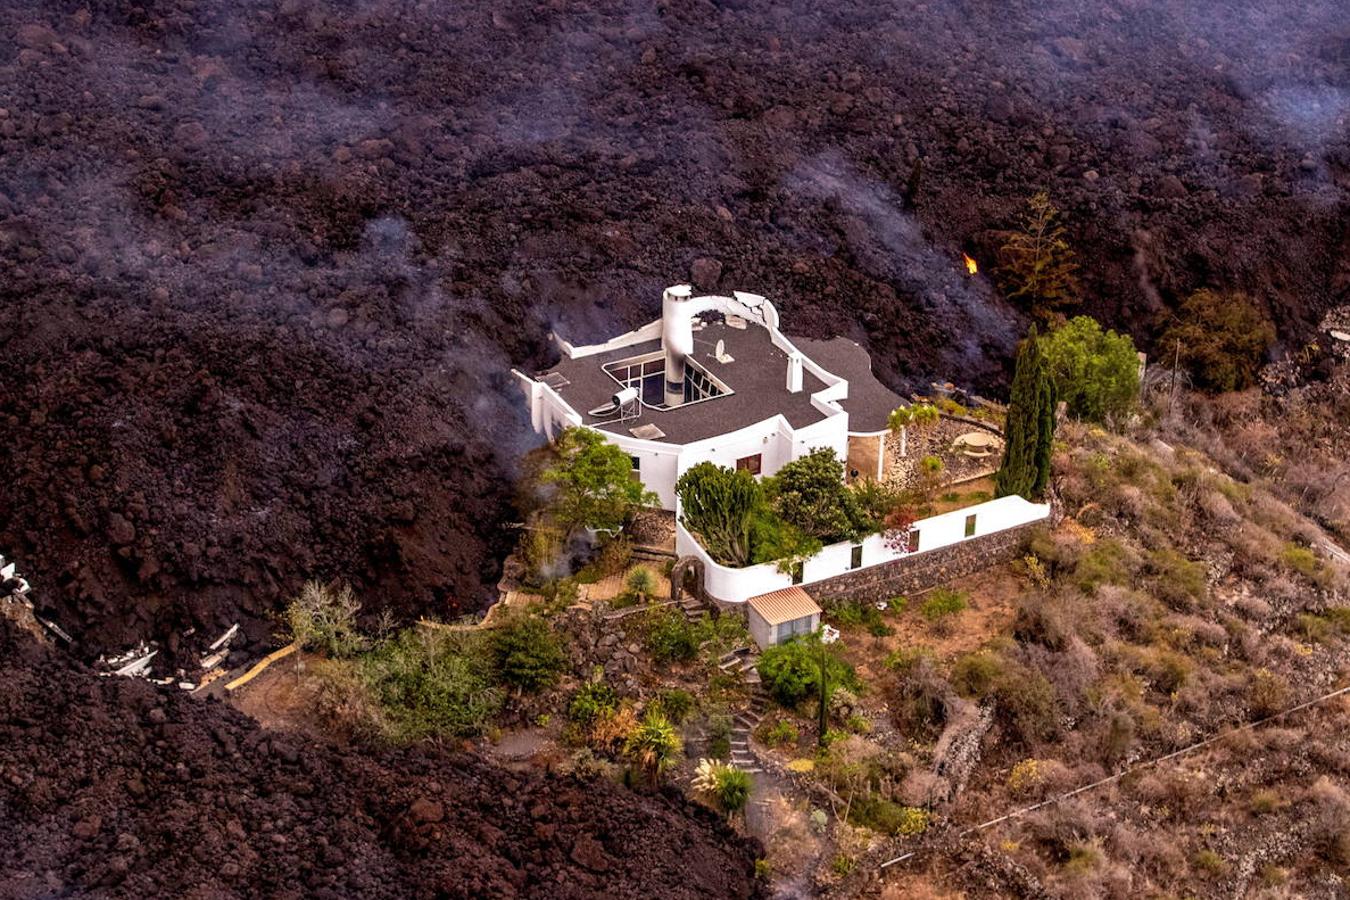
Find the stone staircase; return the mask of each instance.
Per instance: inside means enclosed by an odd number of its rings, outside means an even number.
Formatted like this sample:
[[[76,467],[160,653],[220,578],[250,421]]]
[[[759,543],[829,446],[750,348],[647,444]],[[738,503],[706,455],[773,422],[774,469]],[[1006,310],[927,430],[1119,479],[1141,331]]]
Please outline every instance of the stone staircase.
[[[707,607],[697,598],[687,593],[681,599],[679,603],[680,608],[688,622],[696,622],[703,614],[707,612]]]
[[[752,686],[751,700],[748,707],[737,712],[733,718],[733,726],[730,738],[731,763],[738,768],[753,773],[764,771],[750,747],[751,734],[762,720],[769,706],[769,698],[762,685],[760,677],[756,669],[757,655],[751,647],[742,647],[725,654],[718,660],[718,667],[724,672],[741,674],[746,683]]]

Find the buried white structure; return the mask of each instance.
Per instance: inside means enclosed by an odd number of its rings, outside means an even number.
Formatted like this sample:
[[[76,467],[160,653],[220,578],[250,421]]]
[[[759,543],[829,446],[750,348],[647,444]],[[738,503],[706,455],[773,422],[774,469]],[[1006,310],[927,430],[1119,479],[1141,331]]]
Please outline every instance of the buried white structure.
[[[845,462],[849,477],[881,477],[889,412],[904,401],[874,378],[868,353],[849,340],[788,339],[779,329],[779,314],[771,302],[755,294],[694,296],[689,285],[677,285],[664,291],[662,318],[599,345],[575,346],[555,335],[563,356],[556,366],[535,376],[514,372],[528,401],[533,429],[551,439],[568,426],[592,427],[631,456],[635,476],[654,492],[665,509],[679,513],[675,484],[684,471],[701,462],[745,469],[756,475],[770,475],[789,462],[820,448],[831,448]],[[769,564],[733,570],[716,564],[681,524],[676,527],[676,552],[703,561],[707,594],[733,604],[788,585],[809,583],[969,538],[1022,525],[1047,516],[1049,509],[1012,496],[917,523],[908,548],[894,552],[876,535],[857,545],[831,545],[788,574]],[[976,531],[970,532],[967,515],[975,514]]]

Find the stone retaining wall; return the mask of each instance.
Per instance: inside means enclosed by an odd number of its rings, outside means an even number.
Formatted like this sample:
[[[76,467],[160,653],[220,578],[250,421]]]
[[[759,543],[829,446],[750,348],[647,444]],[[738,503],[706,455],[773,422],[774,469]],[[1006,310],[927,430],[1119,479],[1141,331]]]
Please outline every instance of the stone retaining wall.
[[[840,600],[877,601],[918,592],[1016,558],[1024,553],[1031,531],[1044,523],[1036,522],[984,536],[971,538],[960,543],[850,572],[822,581],[804,585],[805,590],[823,607],[832,601]]]

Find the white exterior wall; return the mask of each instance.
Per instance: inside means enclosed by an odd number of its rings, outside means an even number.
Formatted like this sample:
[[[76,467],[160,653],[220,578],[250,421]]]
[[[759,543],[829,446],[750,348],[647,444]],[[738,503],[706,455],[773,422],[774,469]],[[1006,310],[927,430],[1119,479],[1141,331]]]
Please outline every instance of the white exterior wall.
[[[739,458],[761,454],[761,475],[772,475],[789,462],[820,448],[832,448],[840,460],[848,459],[848,415],[835,401],[847,397],[847,382],[804,356],[802,367],[827,385],[811,396],[812,405],[826,417],[800,429],[794,429],[780,413],[734,432],[683,445],[642,440],[604,430],[599,432],[630,455],[639,457],[641,482],[658,496],[664,509],[678,510],[674,487],[680,475],[704,460],[733,469]],[[532,428],[552,441],[565,426],[582,426],[583,418],[556,391],[520,372],[514,372],[530,405]],[[751,308],[740,297],[709,296],[688,300],[691,315],[710,310],[740,316],[769,330],[772,343],[788,354],[800,353],[778,330],[779,314],[767,299]],[[577,347],[558,339],[562,352],[570,358],[583,358],[660,337],[661,321],[657,321],[601,344]]]
[[[582,418],[554,389],[543,383],[532,379],[520,372],[513,370],[530,406],[531,420],[534,430],[552,441],[560,431],[569,426],[578,426],[582,424]]]
[[[664,509],[674,509],[677,503],[674,487],[681,471],[680,462],[682,455],[680,446],[639,439],[604,431],[600,431],[607,439],[621,448],[627,454],[638,458],[640,478],[645,487],[657,494]]]
[[[975,538],[1047,519],[1050,513],[1049,504],[1034,504],[1019,496],[1008,496],[921,520],[913,525],[919,536],[918,554],[953,545],[967,539],[964,532],[966,516],[976,515]],[[737,569],[723,566],[715,562],[682,525],[677,524],[676,539],[678,556],[693,555],[703,562],[705,570],[705,588],[713,597],[726,602],[744,602],[753,596],[793,585],[790,574],[779,571],[776,564],[769,563]],[[804,561],[802,585],[807,585],[857,570],[850,568],[853,543],[845,542],[826,546],[817,554]],[[863,552],[862,569],[914,555],[887,547],[883,536],[877,533],[862,540]]]
[[[775,626],[769,625],[767,621],[750,608],[747,615],[748,630],[756,644],[762,649],[772,645],[775,640]]]

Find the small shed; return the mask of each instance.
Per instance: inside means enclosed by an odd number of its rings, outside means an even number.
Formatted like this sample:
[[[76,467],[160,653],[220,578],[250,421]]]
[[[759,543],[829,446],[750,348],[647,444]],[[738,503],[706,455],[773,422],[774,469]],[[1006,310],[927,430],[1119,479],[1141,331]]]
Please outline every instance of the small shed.
[[[821,609],[804,589],[797,585],[753,597],[748,600],[748,622],[751,635],[761,649],[781,643],[794,636],[813,633],[819,626]]]

